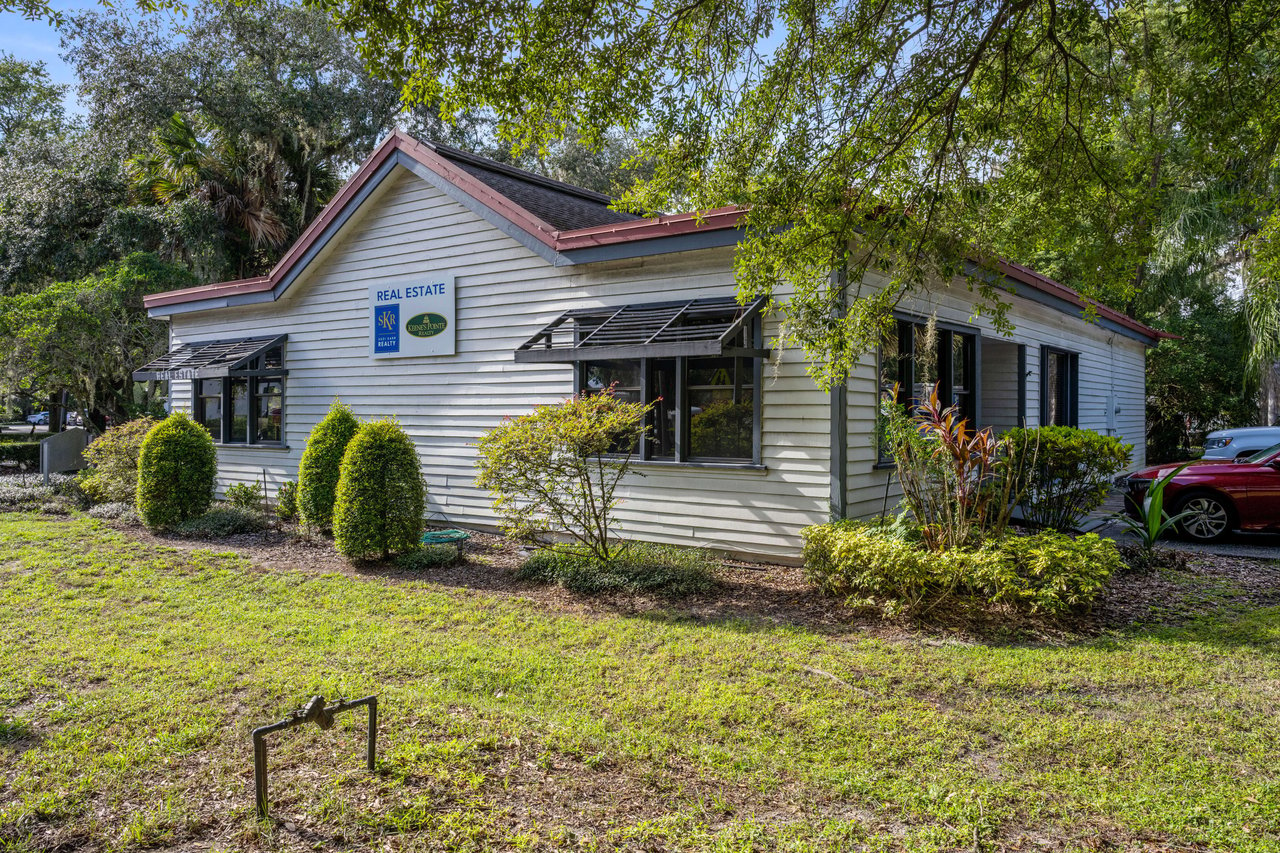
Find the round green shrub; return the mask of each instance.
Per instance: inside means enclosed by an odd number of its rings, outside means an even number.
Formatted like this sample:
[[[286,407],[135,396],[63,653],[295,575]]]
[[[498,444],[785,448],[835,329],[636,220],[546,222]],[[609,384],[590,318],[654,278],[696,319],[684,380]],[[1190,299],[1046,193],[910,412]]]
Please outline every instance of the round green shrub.
[[[299,465],[297,504],[298,512],[303,522],[310,527],[327,530],[332,526],[336,490],[346,447],[361,425],[349,408],[335,400],[328,414],[314,427],[307,440]]]
[[[145,526],[155,529],[166,529],[203,514],[212,503],[217,469],[216,449],[209,432],[183,412],[176,412],[151,428],[143,440],[139,456],[136,501],[139,514]]]
[[[333,515],[333,531],[338,552],[352,560],[385,558],[391,554],[416,549],[420,541],[425,503],[425,487],[421,476],[417,454],[411,439],[393,420],[383,420],[362,425],[348,444],[342,460]]]

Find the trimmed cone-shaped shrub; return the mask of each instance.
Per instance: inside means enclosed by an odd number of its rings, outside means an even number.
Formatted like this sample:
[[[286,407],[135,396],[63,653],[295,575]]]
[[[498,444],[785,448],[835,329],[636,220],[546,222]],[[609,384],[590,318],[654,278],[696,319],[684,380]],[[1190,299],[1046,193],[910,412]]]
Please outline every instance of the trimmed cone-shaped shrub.
[[[393,420],[383,420],[362,425],[347,447],[342,462],[333,517],[333,533],[338,551],[352,561],[385,558],[394,553],[408,551],[418,547],[422,531],[425,491],[416,451],[410,438]]]
[[[348,444],[361,424],[349,408],[335,400],[328,414],[314,427],[307,440],[299,465],[297,507],[301,520],[309,527],[326,530],[331,528],[335,498],[343,457]]]
[[[217,469],[216,449],[208,431],[183,412],[176,412],[151,428],[143,439],[139,456],[136,501],[138,512],[144,524],[151,529],[166,529],[205,513],[212,503]]]

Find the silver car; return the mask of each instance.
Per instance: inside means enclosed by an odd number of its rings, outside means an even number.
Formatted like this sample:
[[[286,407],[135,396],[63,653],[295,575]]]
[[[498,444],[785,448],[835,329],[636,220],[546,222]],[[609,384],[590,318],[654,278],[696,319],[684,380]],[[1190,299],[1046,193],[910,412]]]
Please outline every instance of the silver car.
[[[1266,427],[1249,427],[1220,430],[1209,433],[1205,438],[1203,459],[1235,459],[1248,456],[1256,452],[1280,443],[1280,425]]]

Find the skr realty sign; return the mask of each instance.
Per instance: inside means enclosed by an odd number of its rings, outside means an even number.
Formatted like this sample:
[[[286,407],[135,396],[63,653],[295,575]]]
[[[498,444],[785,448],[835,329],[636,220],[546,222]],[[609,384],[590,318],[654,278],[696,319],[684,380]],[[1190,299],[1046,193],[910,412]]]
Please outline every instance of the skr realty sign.
[[[387,358],[446,355],[455,354],[456,345],[455,318],[455,283],[453,275],[440,275],[424,281],[394,284],[381,283],[370,286],[370,357]]]

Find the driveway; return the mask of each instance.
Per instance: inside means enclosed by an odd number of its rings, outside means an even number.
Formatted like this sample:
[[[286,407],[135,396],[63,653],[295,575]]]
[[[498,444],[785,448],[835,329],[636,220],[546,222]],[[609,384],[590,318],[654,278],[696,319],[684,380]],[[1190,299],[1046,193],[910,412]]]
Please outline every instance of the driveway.
[[[1221,541],[1208,544],[1196,543],[1180,538],[1165,538],[1163,544],[1186,552],[1247,558],[1251,559],[1280,561],[1280,533],[1239,532],[1230,534]],[[1102,536],[1113,538],[1119,543],[1136,541],[1128,530],[1114,521],[1102,521],[1094,526],[1085,528]]]

